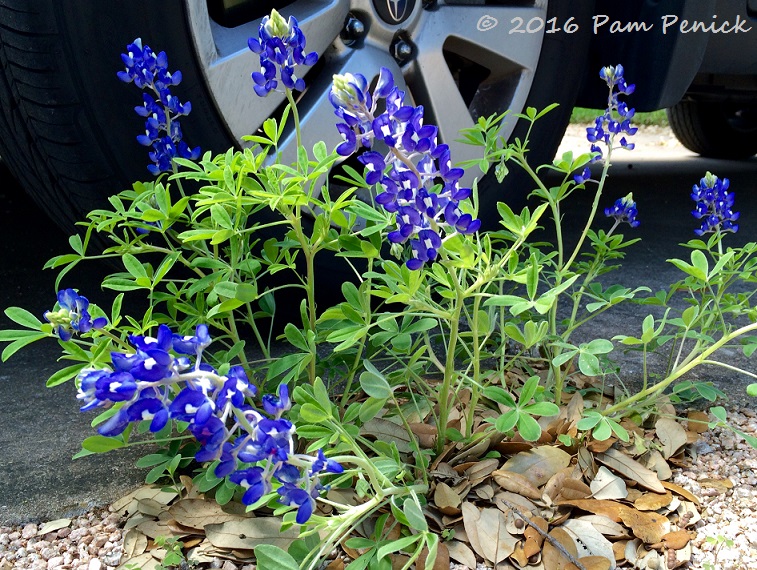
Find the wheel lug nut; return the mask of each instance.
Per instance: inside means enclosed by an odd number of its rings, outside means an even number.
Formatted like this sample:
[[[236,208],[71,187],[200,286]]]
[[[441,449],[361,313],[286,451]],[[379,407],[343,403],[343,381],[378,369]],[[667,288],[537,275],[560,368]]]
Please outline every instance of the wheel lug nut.
[[[347,19],[344,26],[341,36],[346,43],[350,43],[355,41],[362,37],[365,33],[365,25],[361,20],[351,14]]]
[[[400,39],[393,44],[392,49],[392,55],[398,62],[403,63],[411,57],[413,53],[413,46],[408,42],[404,40]]]

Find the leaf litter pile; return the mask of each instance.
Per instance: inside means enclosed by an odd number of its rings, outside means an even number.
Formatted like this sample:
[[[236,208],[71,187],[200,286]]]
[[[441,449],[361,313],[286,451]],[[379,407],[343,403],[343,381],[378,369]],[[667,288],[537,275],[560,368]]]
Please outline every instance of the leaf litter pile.
[[[657,419],[642,427],[624,419],[621,423],[630,436],[627,443],[612,437],[599,441],[588,435],[578,442],[576,425],[584,407],[583,397],[577,392],[556,418],[542,418],[542,436],[534,443],[525,442],[517,433],[508,440],[483,420],[499,415],[495,410],[485,409],[475,416],[474,431],[479,437],[468,443],[450,443],[430,466],[430,487],[424,512],[430,528],[442,537],[434,570],[448,570],[453,563],[473,569],[483,566],[504,570],[607,570],[615,568],[670,570],[689,566],[696,523],[701,520],[699,498],[671,481],[672,469],[691,467],[690,449],[708,427],[707,413],[690,410],[686,418],[676,420],[672,404],[659,405]],[[254,547],[270,543],[285,549],[298,537],[297,527],[280,530],[280,520],[264,508],[248,514],[240,503],[221,505],[195,488],[190,477],[182,476],[183,489],[179,492],[153,486],[144,487],[114,503],[111,508],[125,518],[122,567],[157,568],[166,553],[161,536],[178,540],[190,567],[206,568],[219,559],[254,565]],[[373,419],[361,428],[362,436],[395,442],[407,463],[414,463],[407,433],[390,417]],[[352,548],[343,542],[323,568],[340,570],[368,550]],[[435,442],[435,427],[419,421],[409,424],[422,447],[431,448]],[[326,497],[332,502],[355,506],[362,501],[352,489],[331,489]],[[377,517],[383,513],[377,513],[353,531],[352,538],[372,539]],[[467,394],[461,394],[450,427],[465,428]],[[400,525],[385,524],[384,540],[400,539]],[[401,568],[408,559],[401,554],[392,554],[392,567]],[[329,514],[331,506],[318,502],[320,514]],[[729,480],[719,481],[727,489]]]

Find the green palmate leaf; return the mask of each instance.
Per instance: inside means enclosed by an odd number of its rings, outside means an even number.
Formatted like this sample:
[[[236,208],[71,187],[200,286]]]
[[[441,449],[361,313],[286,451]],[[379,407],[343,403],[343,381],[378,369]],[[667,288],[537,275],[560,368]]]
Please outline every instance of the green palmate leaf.
[[[13,337],[15,340],[6,346],[0,356],[0,360],[4,362],[6,361],[19,350],[31,343],[48,337],[48,335],[44,333],[36,333],[33,331],[2,331],[2,333],[13,333]],[[11,340],[11,338],[0,338],[0,341],[6,341]]]
[[[82,448],[92,453],[102,453],[114,450],[124,446],[124,442],[120,439],[109,437],[107,437],[100,435],[92,436],[85,439],[82,443]]]
[[[404,501],[402,511],[412,529],[422,532],[428,530],[428,527],[426,519],[419,501],[414,491],[411,496]]]
[[[370,397],[364,401],[360,408],[358,416],[362,423],[366,423],[375,417],[383,408],[387,402],[387,398],[378,398]]]
[[[522,411],[531,415],[538,416],[551,416],[559,414],[559,408],[556,404],[549,402],[538,402],[526,406],[522,408]]]
[[[27,310],[17,307],[8,307],[4,312],[9,319],[18,324],[25,327],[36,330],[40,330],[42,323],[36,316]]]
[[[519,406],[521,406],[529,402],[534,396],[538,387],[539,381],[539,376],[531,376],[526,382],[522,388],[520,393],[518,402]]]
[[[378,399],[382,399],[386,400],[392,397],[392,389],[385,377],[373,364],[366,360],[364,364],[366,371],[361,374],[360,379],[361,388],[367,395]]]
[[[602,374],[602,369],[598,358],[593,354],[585,352],[579,352],[578,361],[579,368],[584,375],[589,376],[598,376]]]
[[[577,422],[576,426],[578,430],[585,431],[589,430],[595,427],[603,418],[603,416],[597,412],[592,410],[593,411],[585,411],[584,416]]]
[[[377,549],[377,560],[381,560],[391,553],[403,551],[420,540],[424,536],[421,534],[416,534],[403,537],[399,539],[389,542]]]
[[[601,441],[607,440],[612,434],[612,429],[609,423],[603,418],[596,426],[593,431],[592,434],[595,439]]]
[[[122,256],[122,259],[124,266],[131,276],[132,275],[135,279],[144,278],[148,278],[147,272],[145,268],[139,260],[133,255],[127,253]]]
[[[513,429],[518,422],[520,416],[520,412],[516,409],[512,409],[499,416],[495,423],[495,429],[502,433],[506,433]]]
[[[316,424],[327,420],[331,418],[331,415],[326,411],[319,407],[309,403],[305,403],[300,408],[300,415],[302,419],[307,422]]]
[[[254,548],[256,560],[256,565],[259,570],[299,570],[300,567],[294,557],[282,549],[276,546],[263,544]]]
[[[484,389],[483,394],[487,398],[511,408],[516,408],[516,403],[512,396],[506,392],[503,388],[496,386],[489,386]]]
[[[518,419],[517,426],[518,432],[525,441],[534,441],[538,440],[541,434],[541,428],[537,421],[531,416],[521,412]]]
[[[53,387],[65,382],[76,376],[87,364],[78,364],[66,367],[56,372],[47,379],[46,386],[49,387]]]

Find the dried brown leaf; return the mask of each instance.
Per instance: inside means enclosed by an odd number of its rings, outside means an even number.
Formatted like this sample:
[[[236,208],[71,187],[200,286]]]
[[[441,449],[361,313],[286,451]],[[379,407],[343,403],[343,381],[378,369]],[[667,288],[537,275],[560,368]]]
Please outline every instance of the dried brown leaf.
[[[655,511],[670,504],[673,499],[672,493],[668,492],[664,495],[653,493],[647,493],[635,501],[634,502],[634,507],[641,511]]]
[[[137,529],[148,537],[154,539],[159,536],[169,536],[173,534],[168,527],[166,522],[158,520],[148,520],[135,527]],[[179,538],[187,535],[185,534],[181,535],[173,535]]]
[[[549,541],[545,541],[542,550],[542,562],[547,569],[554,570],[566,570],[571,562],[562,552]],[[577,557],[577,552],[575,544],[572,538],[567,531],[560,527],[556,527],[549,533],[549,537],[558,543],[571,555],[575,558]]]
[[[239,550],[252,549],[260,544],[270,544],[285,549],[299,536],[299,530],[296,526],[285,530],[281,530],[281,520],[273,517],[259,517],[241,520],[235,520],[217,524],[206,525],[205,530],[208,540],[217,548]]]
[[[611,543],[592,523],[576,519],[570,519],[562,524],[562,528],[565,529],[574,541],[579,557],[594,556],[599,556],[604,558],[609,561],[614,561],[614,556]]]
[[[495,494],[494,501],[495,505],[501,510],[506,513],[512,509],[506,503],[511,503],[525,512],[535,512],[539,509],[532,501],[520,494],[502,490]]]
[[[685,530],[676,530],[668,533],[662,536],[661,542],[662,542],[665,548],[676,550],[684,548],[692,538],[690,533]]]
[[[614,565],[614,558],[611,560],[603,556],[587,556],[579,558],[579,561],[586,570],[610,570]]]
[[[583,515],[585,516],[578,517],[574,520],[584,521],[590,523],[600,532],[605,536],[616,537],[627,536],[627,531],[623,526],[604,515]]]
[[[627,498],[628,492],[625,482],[619,477],[610,472],[606,467],[601,466],[596,475],[589,485],[592,492],[592,496],[596,499],[608,499],[613,500]]]
[[[589,450],[594,453],[599,453],[604,452],[611,447],[617,440],[617,438],[611,437],[604,440],[593,440],[586,445]]]
[[[141,570],[157,570],[162,567],[159,561],[153,557],[150,553],[145,553],[127,560],[122,560],[121,564],[116,570],[129,570],[132,568],[138,568]]]
[[[533,448],[535,446],[531,443],[527,442],[502,441],[492,445],[492,448],[501,454],[510,456]]]
[[[625,561],[625,555],[626,547],[629,541],[625,540],[621,540],[613,543],[613,551],[616,563],[621,563]]]
[[[543,494],[524,476],[518,473],[506,470],[497,470],[492,473],[493,480],[504,490],[519,494],[533,500],[540,500]]]
[[[676,454],[679,449],[687,443],[687,438],[686,431],[677,421],[670,418],[659,418],[655,424],[655,428],[656,434],[663,446],[662,453],[664,458],[667,459]]]
[[[38,530],[37,535],[42,536],[51,532],[54,532],[59,530],[70,526],[72,521],[68,518],[62,518],[47,522]]]
[[[462,507],[463,523],[468,541],[472,549],[480,556],[484,556],[478,530],[480,525],[481,511],[473,504],[467,501],[462,503]]]
[[[126,532],[123,538],[123,553],[126,558],[132,558],[142,554],[146,551],[148,544],[148,539],[140,530],[133,528]]]
[[[662,481],[670,479],[672,476],[672,472],[668,463],[659,451],[655,450],[651,450],[643,456],[642,460],[645,466],[657,473],[658,478]]]
[[[612,448],[604,452],[595,456],[596,460],[629,479],[635,481],[640,485],[652,491],[663,494],[665,493],[665,489],[658,478],[656,473],[648,469],[635,460],[618,450]]]
[[[568,478],[571,471],[571,467],[566,467],[553,475],[547,482],[543,488],[543,494],[546,494],[550,499],[555,500],[563,487],[567,478]]]
[[[570,454],[559,448],[546,445],[519,453],[512,457],[503,465],[502,469],[526,475],[533,486],[541,487],[556,473],[569,465],[570,461]]]
[[[465,474],[468,478],[472,486],[475,486],[490,476],[497,468],[499,464],[498,459],[492,458],[481,460],[476,462],[465,470]]]
[[[136,491],[132,497],[138,500],[151,499],[163,505],[169,505],[173,500],[179,496],[178,492],[172,490],[168,490],[163,487],[148,485],[142,487]]]
[[[228,521],[246,518],[238,515],[225,512],[221,506],[214,501],[199,499],[183,499],[173,504],[169,509],[169,512],[177,523],[185,527],[202,530],[207,524],[220,524]]]
[[[458,540],[452,540],[446,543],[450,558],[470,568],[476,568],[476,558],[474,552],[464,543]]]
[[[689,411],[687,415],[688,420],[687,425],[687,430],[700,434],[705,432],[710,428],[708,427],[709,421],[709,417],[707,413],[702,411]]]
[[[578,479],[572,479],[568,478],[564,482],[558,498],[561,498],[566,500],[583,499],[590,497],[592,493],[590,487]]]
[[[449,487],[446,483],[441,482],[438,483],[434,492],[434,503],[441,512],[448,515],[456,515],[460,513],[460,505],[463,499]]]
[[[652,512],[642,512],[630,507],[614,501],[590,499],[559,501],[557,505],[569,505],[592,513],[606,516],[615,522],[621,522],[632,530],[633,534],[648,544],[659,542],[662,536],[670,530],[670,523],[666,517]]]
[[[410,444],[410,436],[403,427],[391,421],[380,418],[373,418],[364,424],[360,430],[360,434],[364,436],[371,436],[373,439],[396,444],[397,448],[400,453],[408,453],[412,451]]]
[[[704,478],[697,481],[700,486],[704,488],[711,488],[716,490],[720,494],[724,493],[733,488],[733,482],[729,479],[724,479]]]
[[[417,437],[420,447],[427,449],[433,448],[436,443],[437,435],[438,434],[436,426],[424,423],[410,423],[409,426],[414,435]]]
[[[478,534],[483,556],[487,560],[496,564],[504,560],[511,555],[518,541],[519,540],[508,533],[506,529],[506,520],[504,515],[500,510],[492,508],[486,508],[481,511],[479,522]]]
[[[622,522],[631,529],[634,535],[639,538],[645,543],[652,544],[659,542],[662,536],[670,531],[670,524],[667,518],[654,512],[641,512],[627,506],[621,513]]]

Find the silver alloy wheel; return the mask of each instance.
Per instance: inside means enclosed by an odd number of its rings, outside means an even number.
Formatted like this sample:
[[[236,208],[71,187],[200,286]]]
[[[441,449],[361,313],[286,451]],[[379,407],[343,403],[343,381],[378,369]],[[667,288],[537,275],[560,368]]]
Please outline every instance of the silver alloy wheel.
[[[521,112],[525,106],[534,77],[544,37],[544,26],[537,32],[511,33],[521,18],[521,31],[529,22],[546,23],[547,0],[496,4],[440,1],[427,8],[421,0],[305,0],[298,0],[281,9],[284,16],[295,15],[307,38],[307,51],[316,50],[321,58],[318,68],[306,76],[308,88],[298,103],[305,147],[323,139],[331,149],[340,142],[332,107],[327,98],[333,74],[361,73],[370,79],[377,76],[381,66],[388,67],[407,94],[406,99],[424,105],[426,122],[438,125],[441,140],[451,145],[454,162],[480,157],[480,149],[454,142],[460,130],[472,126],[476,118],[506,111]],[[247,38],[257,34],[260,19],[232,28],[223,27],[210,18],[205,0],[186,0],[191,33],[209,89],[228,129],[239,142],[244,135],[254,133],[266,118],[275,115],[285,99],[281,93],[273,93],[262,100],[253,94],[250,73],[258,67],[257,57],[247,49]],[[363,24],[366,33],[357,42],[345,42],[341,38],[351,14]],[[294,157],[294,138],[291,134],[279,148],[286,160]],[[517,122],[511,117],[501,133],[508,138]],[[474,85],[466,72],[471,70],[475,77]],[[406,14],[395,12],[405,6]]]

